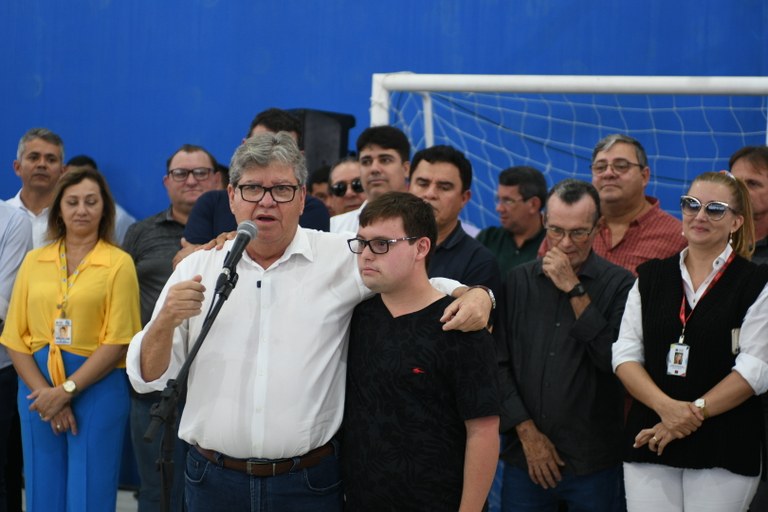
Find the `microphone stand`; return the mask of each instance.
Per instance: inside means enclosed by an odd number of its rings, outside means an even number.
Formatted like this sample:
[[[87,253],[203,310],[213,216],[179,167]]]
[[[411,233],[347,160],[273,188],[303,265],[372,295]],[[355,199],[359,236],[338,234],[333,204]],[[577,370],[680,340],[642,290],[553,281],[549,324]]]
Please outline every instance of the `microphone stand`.
[[[162,393],[160,402],[153,404],[150,411],[152,420],[143,437],[144,441],[148,443],[153,441],[161,424],[164,426],[159,458],[157,462],[161,475],[162,501],[162,512],[170,512],[170,501],[174,470],[173,456],[176,438],[175,432],[176,414],[180,397],[186,392],[188,375],[190,367],[224,303],[228,298],[238,281],[238,275],[233,265],[232,270],[224,268],[217,281],[214,302],[203,323],[200,333],[175,379],[169,379]]]

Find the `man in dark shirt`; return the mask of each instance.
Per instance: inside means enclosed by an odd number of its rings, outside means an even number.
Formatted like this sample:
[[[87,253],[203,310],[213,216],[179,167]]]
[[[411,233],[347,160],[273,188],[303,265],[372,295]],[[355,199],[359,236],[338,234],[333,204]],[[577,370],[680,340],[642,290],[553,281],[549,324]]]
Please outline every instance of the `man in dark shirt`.
[[[428,267],[428,276],[433,277],[446,277],[472,285],[483,285],[493,290],[494,294],[498,295],[501,287],[501,277],[498,264],[494,255],[478,241],[466,234],[459,220],[459,215],[471,197],[472,170],[471,163],[461,152],[450,146],[438,145],[417,152],[411,161],[410,174],[410,192],[430,204],[434,211],[438,229],[436,247]]]
[[[748,146],[740,149],[731,156],[729,166],[732,173],[746,184],[749,193],[753,214],[755,229],[755,251],[752,257],[752,261],[758,263],[768,263],[768,146]]]
[[[171,203],[168,209],[135,223],[128,228],[123,245],[124,250],[131,255],[135,263],[140,289],[142,327],[150,320],[157,299],[173,269],[172,260],[179,251],[184,228],[193,205],[205,191],[221,189],[221,180],[215,159],[208,151],[199,146],[185,144],[171,155],[166,164],[166,175],[162,178]],[[159,456],[160,436],[151,444],[144,442],[143,437],[150,421],[150,407],[160,400],[159,393],[145,394],[132,393],[131,410],[131,435],[140,479],[139,500],[139,512],[160,511],[161,489],[160,474],[157,470],[155,462]],[[178,439],[176,449],[174,483],[172,494],[172,510],[182,510],[184,482],[183,469],[185,444]]]
[[[229,197],[226,189],[203,194],[197,202],[190,214],[184,232],[184,246],[204,244],[212,240],[222,233],[236,231],[237,223],[230,208]],[[260,133],[285,131],[292,135],[301,148],[301,122],[295,117],[286,111],[275,108],[271,108],[257,114],[251,123],[247,136],[243,138],[243,142],[254,135]],[[330,221],[330,215],[323,202],[312,196],[307,196],[302,214],[299,220],[300,226],[323,231],[329,231]]]
[[[508,463],[504,475],[503,498],[504,510],[548,510],[561,500],[578,510],[618,510],[620,506],[619,487],[623,419],[621,387],[611,371],[611,346],[617,337],[626,298],[634,280],[630,272],[597,256],[590,247],[599,227],[600,211],[599,195],[590,183],[569,179],[554,186],[548,195],[545,221],[549,249],[542,259],[516,267],[508,276],[505,297],[494,332],[498,343],[502,400],[502,432],[508,434],[502,457]]]
[[[466,334],[442,330],[439,319],[449,299],[433,288],[427,278],[426,265],[433,250],[437,231],[431,206],[407,193],[389,192],[373,200],[362,210],[357,238],[349,240],[350,249],[356,253],[362,281],[378,295],[355,307],[350,333],[344,427],[341,463],[345,485],[347,511],[481,510],[491,485],[498,451],[498,387],[495,375],[495,355],[492,337],[484,330]]]
[[[542,223],[541,213],[547,193],[547,183],[542,173],[532,167],[516,166],[504,170],[499,174],[496,201],[496,208],[501,226],[494,226],[483,229],[477,236],[477,240],[490,249],[497,259],[504,277],[516,266],[535,259],[540,245],[545,235]]]
[[[749,193],[755,229],[755,248],[752,258],[752,262],[764,264],[768,263],[768,146],[748,146],[740,149],[731,156],[729,163],[729,170],[746,184]],[[750,508],[751,511],[768,510],[768,483],[761,481]],[[768,426],[768,395],[761,396],[766,423]],[[766,429],[766,441],[768,444],[768,429]]]

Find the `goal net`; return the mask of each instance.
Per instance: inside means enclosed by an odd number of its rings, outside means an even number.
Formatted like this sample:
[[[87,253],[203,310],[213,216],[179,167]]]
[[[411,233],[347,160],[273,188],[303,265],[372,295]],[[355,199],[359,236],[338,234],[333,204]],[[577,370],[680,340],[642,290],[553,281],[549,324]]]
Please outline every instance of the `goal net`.
[[[766,144],[768,77],[668,77],[473,75],[423,75],[407,73],[374,74],[371,104],[371,125],[392,124],[407,133],[414,151],[436,144],[449,144],[463,151],[474,165],[473,198],[462,213],[462,219],[481,228],[498,224],[494,198],[499,171],[511,166],[528,165],[543,171],[550,186],[568,176],[591,181],[590,165],[592,149],[598,140],[612,133],[627,134],[641,141],[648,154],[652,177],[646,193],[660,199],[662,208],[679,217],[678,200],[694,177],[703,172],[727,168],[729,156],[741,146]]]

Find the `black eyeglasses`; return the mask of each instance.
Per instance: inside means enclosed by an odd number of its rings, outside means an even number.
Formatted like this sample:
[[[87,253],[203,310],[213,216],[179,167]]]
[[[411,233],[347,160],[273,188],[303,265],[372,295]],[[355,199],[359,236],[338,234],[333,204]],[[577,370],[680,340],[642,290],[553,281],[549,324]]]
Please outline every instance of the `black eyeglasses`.
[[[628,160],[619,158],[612,161],[613,162],[601,161],[593,163],[590,168],[591,168],[593,174],[598,175],[603,173],[610,167],[618,174],[624,174],[629,171],[633,167],[644,167],[641,164],[628,161]]]
[[[708,218],[713,221],[718,221],[722,219],[728,210],[730,210],[735,213],[738,213],[725,202],[713,201],[703,204],[699,199],[692,196],[683,195],[680,202],[682,213],[687,216],[695,216],[703,208]]]
[[[568,230],[555,226],[547,226],[546,228],[550,237],[555,240],[559,241],[568,235],[572,242],[581,243],[587,241],[594,228],[590,229],[581,228],[581,229]]]
[[[199,181],[202,181],[207,179],[214,170],[210,168],[201,167],[192,169],[178,168],[169,170],[167,174],[175,181],[181,182],[187,180],[189,175],[192,174],[195,179]]]
[[[346,181],[341,181],[336,183],[335,183],[329,187],[331,194],[338,197],[342,197],[346,194],[348,186]],[[361,180],[358,178],[352,180],[350,184],[353,192],[358,194],[364,191]]]
[[[240,190],[242,199],[247,202],[258,203],[265,197],[266,193],[269,193],[273,200],[277,203],[285,203],[290,202],[294,199],[296,192],[300,187],[299,185],[291,185],[283,184],[270,187],[264,187],[260,185],[252,184],[242,184],[235,187]]]
[[[367,240],[360,238],[347,239],[348,245],[351,251],[356,254],[362,254],[366,246],[368,246],[373,254],[384,254],[388,252],[390,246],[400,241],[416,240],[420,237],[411,236],[413,237],[404,237],[396,239],[379,239]]]

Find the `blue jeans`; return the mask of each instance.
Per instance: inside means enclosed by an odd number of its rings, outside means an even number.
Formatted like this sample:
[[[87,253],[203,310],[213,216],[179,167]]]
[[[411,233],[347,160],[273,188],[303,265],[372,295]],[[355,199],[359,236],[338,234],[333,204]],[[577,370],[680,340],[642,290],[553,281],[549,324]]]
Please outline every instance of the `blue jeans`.
[[[133,394],[131,398],[130,427],[134,454],[140,479],[140,486],[138,496],[138,512],[158,512],[163,509],[161,505],[162,495],[161,476],[156,463],[160,455],[160,449],[164,427],[159,429],[155,438],[151,443],[144,442],[143,437],[151,421],[150,410],[152,405],[161,399],[154,394],[137,396]],[[179,419],[184,405],[180,404],[177,411],[176,421],[174,430],[175,444],[173,459],[173,468],[174,474],[171,492],[170,508],[171,512],[182,512],[184,502],[184,475],[185,459],[188,446],[185,442],[177,437]]]
[[[622,500],[618,499],[621,478],[620,465],[587,475],[577,476],[571,473],[561,472],[562,479],[555,488],[544,489],[532,481],[527,471],[507,464],[504,471],[504,481],[502,493],[502,511],[507,512],[557,512],[559,500],[568,503],[568,512],[617,512],[621,510],[620,504]]]
[[[327,457],[316,466],[271,477],[257,477],[225,468],[205,459],[194,447],[190,447],[187,455],[185,496],[188,512],[340,512],[343,507],[342,488],[338,456],[338,444],[334,440],[335,453]]]

